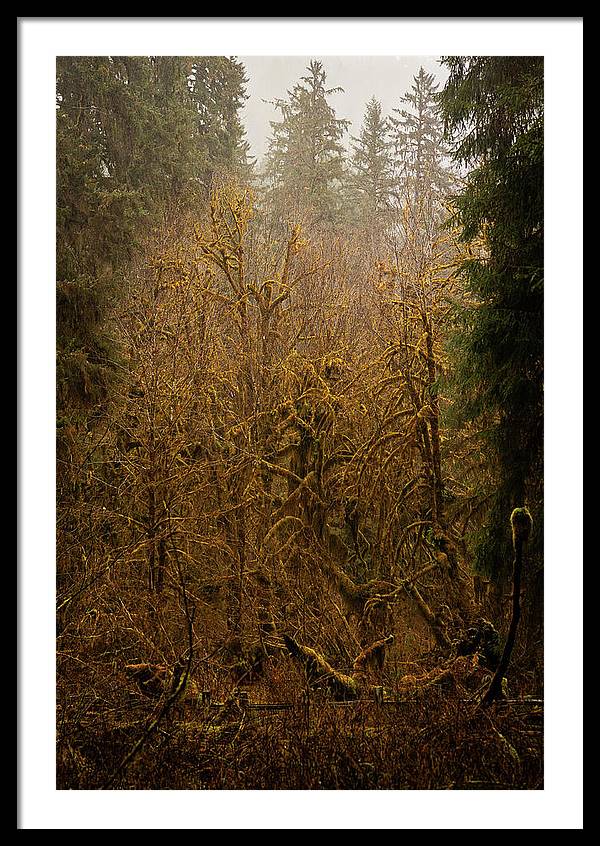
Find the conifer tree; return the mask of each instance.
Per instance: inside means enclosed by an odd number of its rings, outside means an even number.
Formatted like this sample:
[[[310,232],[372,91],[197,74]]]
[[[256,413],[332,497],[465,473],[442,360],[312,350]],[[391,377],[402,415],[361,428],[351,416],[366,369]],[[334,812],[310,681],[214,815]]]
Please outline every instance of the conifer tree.
[[[196,142],[202,154],[201,167],[201,180],[207,188],[214,173],[226,173],[240,177],[250,176],[251,166],[249,154],[249,145],[245,138],[245,130],[239,113],[247,97],[245,88],[247,81],[243,64],[235,58],[210,56],[192,58],[189,80],[190,91],[197,115],[196,124]]]
[[[375,222],[384,223],[392,205],[394,192],[394,164],[392,150],[394,145],[389,136],[390,125],[387,119],[383,116],[381,103],[373,96],[367,104],[360,135],[353,138],[349,184],[355,207],[355,218],[369,225]]]
[[[343,90],[339,88],[326,88],[326,72],[320,61],[312,60],[307,72],[288,94],[288,100],[277,100],[273,103],[281,114],[281,120],[270,123],[273,131],[267,156],[267,175],[272,187],[276,207],[285,208],[291,204],[295,210],[312,212],[320,224],[331,224],[340,219],[341,203],[340,188],[344,175],[345,151],[341,141],[350,122],[336,118],[335,111],[328,101],[329,96]]]
[[[401,102],[406,104],[406,108],[392,109],[398,117],[390,117],[391,131],[395,146],[398,174],[398,193],[402,201],[409,201],[413,206],[417,200],[430,212],[434,211],[438,203],[450,193],[453,183],[445,158],[444,129],[438,106],[438,86],[433,75],[428,73],[421,67],[412,84],[411,91],[406,93]]]
[[[57,232],[57,393],[59,421],[76,409],[90,409],[104,398],[110,368],[106,336],[102,331],[102,322],[115,271],[130,258],[135,241],[133,224],[145,210],[138,177],[141,155],[139,144],[145,122],[140,114],[140,103],[149,101],[139,96],[140,86],[149,82],[143,60],[108,57],[60,58],[57,63]]]
[[[530,608],[537,612],[537,625],[541,625],[540,589],[542,472],[543,404],[543,59],[539,57],[444,57],[450,76],[440,99],[448,135],[457,139],[452,156],[459,164],[473,167],[462,193],[456,199],[456,219],[466,243],[478,238],[483,246],[463,262],[460,271],[468,293],[467,305],[458,313],[452,349],[456,371],[455,394],[462,421],[476,421],[484,432],[496,466],[491,510],[478,547],[478,567],[498,579],[507,578],[511,558],[510,541],[505,530],[506,516],[514,508],[528,505],[538,529],[530,542],[531,556],[537,562],[538,584],[528,589]],[[530,579],[537,569],[531,566]]]

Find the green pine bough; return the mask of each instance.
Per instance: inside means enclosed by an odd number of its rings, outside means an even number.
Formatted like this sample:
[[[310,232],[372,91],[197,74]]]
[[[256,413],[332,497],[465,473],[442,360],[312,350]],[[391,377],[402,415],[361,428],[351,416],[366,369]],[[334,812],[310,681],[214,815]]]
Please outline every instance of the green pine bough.
[[[514,553],[513,572],[512,612],[508,634],[501,659],[488,688],[482,699],[482,705],[488,706],[503,695],[502,682],[509,664],[510,659],[516,638],[516,634],[521,612],[520,600],[522,567],[523,563],[523,551],[531,533],[532,523],[532,517],[527,508],[515,508],[511,514],[512,540]]]

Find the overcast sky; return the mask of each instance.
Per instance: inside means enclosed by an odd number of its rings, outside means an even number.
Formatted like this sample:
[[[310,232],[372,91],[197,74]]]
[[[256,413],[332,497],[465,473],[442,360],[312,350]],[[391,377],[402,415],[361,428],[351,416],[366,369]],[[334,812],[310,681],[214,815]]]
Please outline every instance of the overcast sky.
[[[447,70],[439,64],[439,57],[429,56],[239,56],[245,67],[248,80],[247,91],[249,98],[241,114],[245,125],[252,155],[259,159],[264,155],[271,132],[270,121],[280,119],[281,115],[267,102],[276,99],[287,99],[287,94],[305,73],[311,58],[322,62],[327,75],[326,84],[328,88],[342,87],[345,91],[330,95],[329,101],[336,111],[336,117],[352,121],[347,138],[359,135],[366,104],[373,95],[382,103],[384,114],[389,114],[392,109],[402,107],[401,99],[410,88],[421,66],[438,80],[441,88],[447,77]]]

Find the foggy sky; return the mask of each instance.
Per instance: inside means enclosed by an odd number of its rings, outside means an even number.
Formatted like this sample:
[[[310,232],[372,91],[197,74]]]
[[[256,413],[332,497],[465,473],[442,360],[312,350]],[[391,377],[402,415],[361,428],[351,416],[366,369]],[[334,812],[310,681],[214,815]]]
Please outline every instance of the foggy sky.
[[[271,133],[270,120],[280,120],[281,114],[268,102],[277,99],[288,99],[288,93],[305,73],[311,59],[321,60],[327,75],[326,88],[342,87],[345,91],[330,95],[328,101],[335,110],[337,118],[351,120],[351,125],[345,138],[346,146],[352,136],[359,136],[366,105],[373,95],[381,102],[384,114],[389,115],[394,108],[402,108],[401,98],[411,89],[414,77],[422,66],[426,72],[433,74],[441,91],[448,74],[447,69],[441,66],[438,57],[432,56],[238,56],[246,69],[248,101],[241,112],[252,154],[259,160],[265,154]]]

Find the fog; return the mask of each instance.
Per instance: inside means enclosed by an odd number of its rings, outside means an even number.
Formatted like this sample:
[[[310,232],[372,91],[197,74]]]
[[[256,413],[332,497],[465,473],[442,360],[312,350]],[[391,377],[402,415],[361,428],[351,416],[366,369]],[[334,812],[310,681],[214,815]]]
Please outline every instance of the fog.
[[[246,129],[252,155],[259,161],[266,152],[271,131],[270,121],[279,120],[280,116],[271,103],[276,99],[287,99],[288,93],[305,73],[307,67],[312,58],[321,61],[326,71],[328,88],[340,87],[344,90],[330,96],[329,102],[335,109],[337,118],[351,120],[351,125],[345,141],[359,134],[366,104],[373,95],[381,102],[385,114],[390,114],[393,108],[402,108],[401,99],[411,87],[414,78],[421,66],[438,80],[441,89],[448,75],[447,69],[440,64],[439,56],[241,56],[248,78],[247,93],[250,97],[241,113]]]

